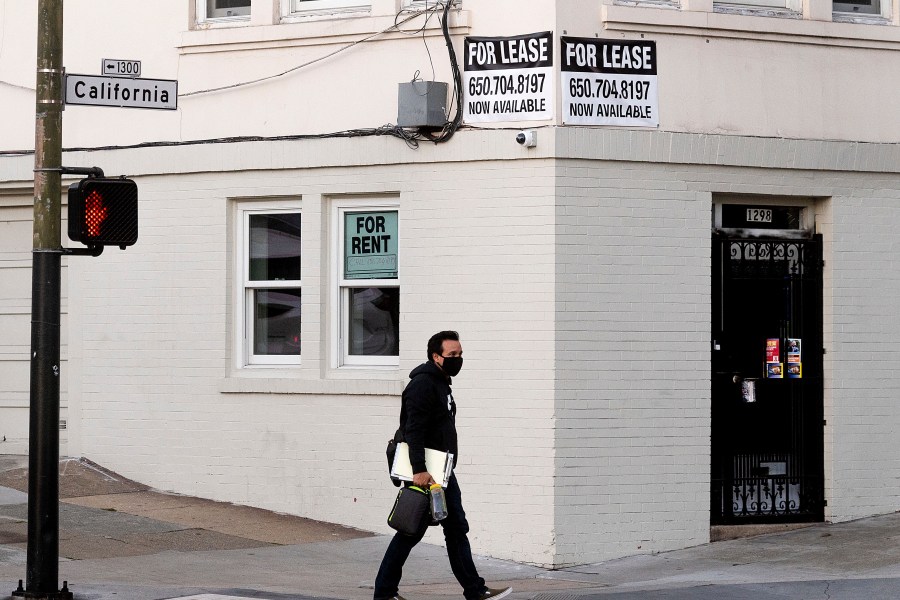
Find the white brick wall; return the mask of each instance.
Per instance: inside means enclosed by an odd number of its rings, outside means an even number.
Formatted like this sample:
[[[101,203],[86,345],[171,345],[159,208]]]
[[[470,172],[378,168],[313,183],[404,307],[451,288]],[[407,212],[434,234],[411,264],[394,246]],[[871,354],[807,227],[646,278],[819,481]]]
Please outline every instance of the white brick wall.
[[[30,388],[30,367],[32,288],[33,190],[19,188],[0,195],[0,454],[28,454]],[[64,299],[61,306],[61,371],[60,420],[66,419],[68,414],[68,396],[66,392],[68,381],[68,337],[65,330],[69,320],[67,304]],[[67,448],[67,431],[60,431],[60,445],[64,453]],[[63,261],[62,276],[65,281],[66,265]]]
[[[557,215],[557,450],[557,564],[571,564],[706,542],[709,518],[709,351],[710,203],[708,194],[688,191],[682,175],[655,165],[569,161],[561,163]]]
[[[850,145],[805,143],[801,154],[793,141],[738,139],[722,145],[716,137],[601,129],[568,129],[548,136],[529,161],[505,132],[460,132],[450,161],[430,145],[412,153],[393,140],[356,141],[354,164],[339,168],[342,144],[332,141],[106,152],[93,158],[111,173],[135,172],[141,191],[141,239],[125,252],[110,249],[99,258],[68,259],[71,450],[159,488],[270,508],[383,532],[394,489],[385,481],[383,447],[397,420],[399,393],[409,370],[423,360],[426,337],[447,326],[461,331],[467,362],[455,385],[462,453],[458,469],[476,552],[544,565],[582,563],[703,543],[709,526],[709,417],[710,207],[714,195],[745,194],[816,197],[817,223],[825,238],[826,468],[829,519],[840,520],[896,510],[900,469],[892,431],[898,426],[896,359],[900,325],[893,308],[900,277],[891,258],[900,187],[895,177],[862,171],[886,156],[870,146],[853,155]],[[401,214],[401,368],[395,372],[334,372],[329,365],[330,205],[333,198],[369,194],[398,198]],[[233,354],[233,198],[300,198],[304,215],[304,358],[297,371],[235,372]],[[785,156],[782,169],[767,163],[773,155]],[[28,173],[16,160],[4,173]]]
[[[103,464],[160,488],[249,504],[382,532],[395,491],[385,474],[384,445],[397,426],[400,390],[410,369],[424,360],[427,337],[442,328],[460,331],[467,361],[453,388],[459,405],[460,461],[457,469],[477,551],[525,561],[550,563],[553,498],[553,248],[552,165],[527,164],[514,169],[500,162],[460,164],[449,170],[429,165],[272,173],[232,173],[139,177],[142,223],[139,243],[125,252],[110,249],[99,259],[82,262],[71,300],[82,312],[78,352],[82,356],[80,452]],[[292,372],[273,370],[257,385],[268,390],[268,378],[294,377],[294,394],[219,392],[243,385],[233,368],[230,275],[231,197],[300,197],[303,211],[304,354],[302,367]],[[351,389],[372,389],[369,378],[385,378],[384,372],[331,372],[328,351],[333,341],[328,339],[331,233],[327,235],[330,199],[368,192],[377,195],[389,192],[400,201],[401,368],[388,376],[395,383],[389,395],[358,394]],[[340,394],[321,392],[323,376]],[[316,392],[302,394],[306,380]]]
[[[896,433],[900,427],[900,409],[897,402],[900,392],[898,373],[900,326],[896,301],[900,294],[900,271],[893,256],[897,248],[897,228],[900,223],[900,195],[896,179],[868,180],[860,177],[846,196],[833,198],[834,231],[831,261],[833,318],[832,346],[827,347],[832,369],[833,412],[828,418],[828,431],[833,444],[833,499],[828,502],[834,520],[847,520],[869,515],[896,511],[900,505],[900,459]]]

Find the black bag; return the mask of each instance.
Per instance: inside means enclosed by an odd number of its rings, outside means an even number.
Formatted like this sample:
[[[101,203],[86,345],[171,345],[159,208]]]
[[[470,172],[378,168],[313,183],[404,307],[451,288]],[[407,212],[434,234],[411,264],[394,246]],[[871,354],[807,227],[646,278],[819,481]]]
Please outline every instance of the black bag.
[[[389,475],[391,472],[396,452],[396,445],[403,441],[403,432],[399,427],[394,435],[394,437],[388,441],[386,451]],[[402,481],[391,476],[391,480],[395,487],[399,487]]]
[[[431,522],[430,502],[428,492],[416,486],[410,486],[400,488],[393,507],[387,519],[389,526],[401,533],[407,535],[415,535],[421,533]]]

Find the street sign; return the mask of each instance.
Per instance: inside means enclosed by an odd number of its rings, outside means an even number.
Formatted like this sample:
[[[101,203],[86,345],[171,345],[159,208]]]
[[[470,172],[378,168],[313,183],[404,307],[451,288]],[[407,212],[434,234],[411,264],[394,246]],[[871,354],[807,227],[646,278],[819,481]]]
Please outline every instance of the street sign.
[[[141,62],[136,60],[110,59],[103,59],[101,74],[114,76],[136,78],[140,77],[141,73]]]
[[[71,74],[67,74],[65,88],[65,104],[173,110],[177,109],[177,80],[165,80]]]

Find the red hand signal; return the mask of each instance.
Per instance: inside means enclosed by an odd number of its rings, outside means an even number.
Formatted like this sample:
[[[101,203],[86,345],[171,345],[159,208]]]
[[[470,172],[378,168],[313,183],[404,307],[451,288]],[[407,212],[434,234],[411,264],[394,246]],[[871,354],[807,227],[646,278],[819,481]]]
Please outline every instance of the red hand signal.
[[[100,233],[101,225],[107,216],[108,210],[104,205],[102,196],[93,190],[85,200],[85,223],[88,237],[99,237]]]

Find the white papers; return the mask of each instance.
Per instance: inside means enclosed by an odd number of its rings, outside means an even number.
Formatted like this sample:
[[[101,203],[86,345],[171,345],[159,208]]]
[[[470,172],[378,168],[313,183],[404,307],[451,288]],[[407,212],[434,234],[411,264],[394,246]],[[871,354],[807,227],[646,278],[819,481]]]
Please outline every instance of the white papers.
[[[446,487],[453,469],[453,454],[428,448],[425,448],[426,469],[435,481],[443,487]],[[394,460],[391,471],[391,477],[405,481],[413,481],[413,471],[409,457],[409,448],[406,442],[397,443]]]

